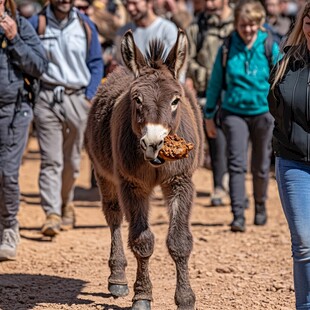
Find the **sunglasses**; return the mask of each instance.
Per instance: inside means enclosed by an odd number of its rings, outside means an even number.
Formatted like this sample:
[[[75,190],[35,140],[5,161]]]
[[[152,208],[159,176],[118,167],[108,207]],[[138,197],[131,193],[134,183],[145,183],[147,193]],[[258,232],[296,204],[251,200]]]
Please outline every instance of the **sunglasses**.
[[[84,5],[80,5],[75,7],[79,10],[87,10],[89,7],[89,5],[86,5],[82,6]]]

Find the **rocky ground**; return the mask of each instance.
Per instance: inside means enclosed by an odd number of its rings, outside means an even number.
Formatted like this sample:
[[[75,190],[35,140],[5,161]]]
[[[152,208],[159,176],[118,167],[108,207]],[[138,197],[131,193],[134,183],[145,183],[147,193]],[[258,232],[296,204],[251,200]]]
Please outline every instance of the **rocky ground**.
[[[36,141],[33,137],[27,156],[21,169],[20,179],[22,201],[19,216],[22,240],[19,250],[18,259],[14,262],[0,262],[0,309],[5,310],[52,309],[71,309],[75,310],[98,309],[129,310],[131,305],[132,289],[135,276],[136,262],[131,252],[126,248],[128,263],[127,274],[131,293],[125,298],[113,299],[107,288],[109,244],[110,240],[109,230],[101,211],[98,193],[89,189],[89,161],[84,153],[81,171],[75,194],[75,200],[77,215],[77,226],[74,230],[62,233],[54,239],[41,237],[40,229],[45,217],[40,206],[37,181],[40,161]],[[231,216],[229,204],[223,207],[210,207],[211,176],[210,171],[200,168],[194,176],[197,191],[191,219],[191,227],[194,238],[194,247],[190,261],[190,275],[192,287],[196,295],[196,310],[246,309],[257,310],[265,309],[276,310],[294,309],[294,295],[292,277],[292,266],[288,228],[280,205],[275,180],[271,177],[268,207],[269,221],[265,227],[257,227],[253,225],[253,201],[246,212],[247,228],[246,233],[230,233],[229,226]],[[175,269],[165,245],[168,223],[167,212],[162,200],[160,190],[156,189],[152,201],[151,226],[156,238],[155,250],[150,262],[150,271],[153,284],[153,310],[165,310],[176,309],[174,303]],[[248,195],[252,195],[250,174],[247,179]],[[124,223],[123,232],[125,241],[127,233],[127,224]]]

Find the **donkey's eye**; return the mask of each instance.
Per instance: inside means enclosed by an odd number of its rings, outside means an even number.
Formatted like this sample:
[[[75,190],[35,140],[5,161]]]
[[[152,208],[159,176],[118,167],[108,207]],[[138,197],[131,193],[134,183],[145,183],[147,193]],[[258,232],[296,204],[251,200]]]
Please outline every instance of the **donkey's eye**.
[[[134,98],[134,99],[136,102],[136,104],[141,105],[142,104],[142,100],[138,97]]]
[[[173,106],[177,105],[179,103],[180,99],[178,98],[177,98],[173,100],[171,104]]]

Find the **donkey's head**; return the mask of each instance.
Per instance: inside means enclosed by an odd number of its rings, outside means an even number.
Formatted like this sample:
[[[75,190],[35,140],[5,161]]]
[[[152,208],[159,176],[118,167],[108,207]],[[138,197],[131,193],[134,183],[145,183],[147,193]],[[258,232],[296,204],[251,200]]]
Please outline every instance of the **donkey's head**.
[[[164,49],[162,42],[155,40],[151,42],[147,55],[145,58],[134,42],[132,31],[128,31],[124,36],[121,47],[122,56],[125,64],[134,75],[135,79],[130,86],[130,106],[132,127],[133,131],[140,140],[140,144],[143,152],[145,160],[149,160],[152,165],[159,165],[165,162],[157,158],[158,154],[164,143],[164,139],[168,134],[176,131],[180,123],[182,116],[181,109],[186,100],[183,88],[179,81],[180,73],[185,66],[187,53],[187,39],[185,33],[181,30],[179,30],[177,39],[175,44],[170,51],[166,59],[163,59]]]

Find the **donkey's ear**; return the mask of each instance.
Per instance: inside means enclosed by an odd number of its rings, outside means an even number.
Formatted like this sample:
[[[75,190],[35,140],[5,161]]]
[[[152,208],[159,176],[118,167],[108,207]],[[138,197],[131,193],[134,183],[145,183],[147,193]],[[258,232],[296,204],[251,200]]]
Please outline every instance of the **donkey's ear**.
[[[183,68],[184,69],[185,69],[187,57],[188,49],[188,43],[186,35],[183,30],[179,29],[177,39],[175,44],[170,51],[165,61],[165,63],[173,74],[176,79],[178,79]]]
[[[140,72],[139,72],[142,67],[147,65],[144,57],[139,49],[136,45],[134,41],[133,35],[131,30],[128,30],[125,34],[122,40],[121,45],[121,52],[124,63],[128,68],[128,69],[134,73],[135,77],[138,77]]]

